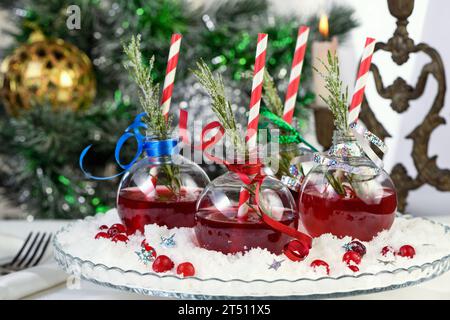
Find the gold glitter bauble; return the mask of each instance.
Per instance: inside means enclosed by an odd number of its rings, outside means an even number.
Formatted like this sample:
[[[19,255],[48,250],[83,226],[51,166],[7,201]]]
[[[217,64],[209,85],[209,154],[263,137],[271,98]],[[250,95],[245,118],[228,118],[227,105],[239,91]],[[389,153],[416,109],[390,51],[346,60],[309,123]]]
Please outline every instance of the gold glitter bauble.
[[[91,62],[87,56],[76,47],[60,39],[53,40],[43,38],[20,46],[9,56],[5,58],[0,67],[0,96],[9,113],[15,115],[19,114],[21,110],[30,108],[36,104],[42,105],[49,104],[55,109],[62,108],[68,108],[74,110],[80,110],[88,108],[91,104],[95,96],[96,84]]]

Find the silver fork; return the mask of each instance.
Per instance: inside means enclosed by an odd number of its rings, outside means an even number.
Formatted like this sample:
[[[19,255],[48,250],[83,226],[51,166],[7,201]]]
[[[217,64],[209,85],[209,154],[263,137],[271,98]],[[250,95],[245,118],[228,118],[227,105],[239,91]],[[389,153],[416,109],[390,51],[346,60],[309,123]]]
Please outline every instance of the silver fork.
[[[36,233],[30,232],[27,237],[24,243],[12,261],[2,265],[0,265],[0,275],[2,275],[21,270],[38,265],[42,259],[50,243],[52,237],[52,233],[42,233],[38,232]]]

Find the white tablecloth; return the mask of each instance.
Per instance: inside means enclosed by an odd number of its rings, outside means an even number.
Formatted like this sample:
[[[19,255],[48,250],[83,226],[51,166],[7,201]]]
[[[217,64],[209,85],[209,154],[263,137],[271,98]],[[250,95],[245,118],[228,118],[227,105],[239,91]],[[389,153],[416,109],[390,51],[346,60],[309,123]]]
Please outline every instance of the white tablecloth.
[[[102,299],[160,299],[157,297],[148,297],[103,287],[84,281],[78,282],[74,282],[72,278],[68,278],[68,281],[34,294],[24,299],[93,299],[97,300]],[[415,286],[383,292],[343,298],[346,299],[446,299],[450,299],[450,272],[439,277]],[[11,221],[0,221],[0,233],[12,235],[25,238],[29,231],[33,230],[38,231],[56,231],[69,221],[40,220],[31,222],[13,220]],[[434,220],[450,225],[450,217],[434,217]]]

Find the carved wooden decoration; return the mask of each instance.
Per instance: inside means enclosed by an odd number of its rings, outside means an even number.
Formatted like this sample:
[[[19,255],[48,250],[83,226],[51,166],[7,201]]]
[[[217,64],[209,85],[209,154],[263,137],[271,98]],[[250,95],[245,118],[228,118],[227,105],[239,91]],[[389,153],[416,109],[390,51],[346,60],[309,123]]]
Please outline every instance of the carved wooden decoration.
[[[371,69],[375,82],[377,91],[380,96],[391,101],[391,108],[398,113],[404,113],[409,107],[410,101],[417,99],[423,94],[427,81],[430,76],[434,77],[438,84],[437,93],[428,112],[422,122],[405,137],[414,141],[411,155],[418,173],[416,177],[409,176],[405,167],[399,163],[394,166],[391,172],[391,176],[398,190],[398,211],[404,212],[407,202],[407,198],[409,191],[417,189],[426,183],[441,191],[450,191],[450,170],[438,168],[436,161],[437,156],[428,157],[428,147],[431,134],[438,126],[444,124],[446,120],[439,115],[443,107],[446,88],[446,82],[444,68],[441,57],[435,49],[423,43],[415,44],[414,40],[410,38],[407,30],[408,18],[412,13],[414,5],[414,0],[388,0],[388,4],[391,14],[397,18],[397,27],[392,38],[386,43],[378,42],[375,47],[375,52],[381,50],[391,53],[392,59],[398,66],[407,62],[411,54],[422,52],[430,57],[431,61],[423,67],[417,82],[414,88],[401,78],[397,78],[391,85],[385,86],[380,75],[378,67],[373,63]],[[364,100],[362,108],[361,119],[371,131],[383,139],[390,137],[389,133],[377,119],[369,107],[367,100]]]

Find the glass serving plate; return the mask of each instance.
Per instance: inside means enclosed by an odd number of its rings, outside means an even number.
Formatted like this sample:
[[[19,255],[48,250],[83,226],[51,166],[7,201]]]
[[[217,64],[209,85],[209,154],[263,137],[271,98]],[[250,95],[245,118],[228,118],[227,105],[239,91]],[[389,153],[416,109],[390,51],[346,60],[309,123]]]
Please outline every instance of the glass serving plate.
[[[72,223],[59,230],[53,241],[55,258],[59,265],[68,273],[85,280],[104,286],[145,295],[185,299],[276,299],[331,298],[385,291],[414,285],[441,275],[450,269],[450,253],[439,259],[420,265],[415,265],[408,268],[400,268],[390,271],[386,270],[376,273],[365,273],[335,277],[327,276],[315,279],[307,278],[300,278],[293,280],[283,279],[267,280],[259,279],[251,280],[237,279],[225,280],[218,278],[209,278],[203,279],[195,277],[184,278],[174,275],[161,275],[151,272],[142,273],[135,270],[125,270],[78,258],[64,251],[59,241],[59,235],[71,228]],[[414,218],[410,216],[400,216],[396,219],[420,219],[433,224],[434,228],[444,228],[446,234],[450,234],[450,227],[424,218]]]

